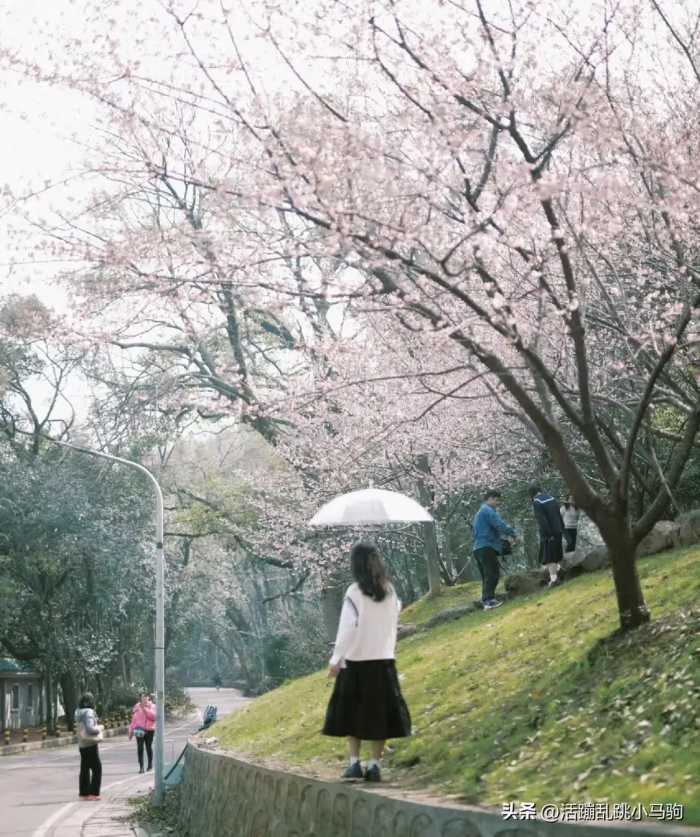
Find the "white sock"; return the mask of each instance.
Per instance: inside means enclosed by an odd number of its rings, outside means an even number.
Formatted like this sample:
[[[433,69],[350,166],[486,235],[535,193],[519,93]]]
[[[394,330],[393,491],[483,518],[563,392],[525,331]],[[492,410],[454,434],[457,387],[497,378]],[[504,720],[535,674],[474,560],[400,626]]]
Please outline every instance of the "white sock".
[[[380,766],[380,761],[375,759],[370,759],[367,765],[368,769],[370,769],[375,766],[379,768]]]
[[[351,756],[350,755],[349,760],[350,766],[354,766],[352,765],[359,763],[360,761],[359,757]]]

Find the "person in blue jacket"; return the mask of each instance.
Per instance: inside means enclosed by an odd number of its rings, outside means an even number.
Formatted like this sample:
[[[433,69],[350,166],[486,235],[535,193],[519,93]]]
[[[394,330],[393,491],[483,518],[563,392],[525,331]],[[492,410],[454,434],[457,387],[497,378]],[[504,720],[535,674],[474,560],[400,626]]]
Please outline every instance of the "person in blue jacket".
[[[499,557],[503,551],[503,537],[517,538],[516,531],[501,518],[497,511],[501,496],[497,490],[490,490],[484,495],[484,500],[473,521],[473,533],[474,537],[473,554],[482,578],[482,605],[484,609],[491,609],[500,606],[503,602],[495,598],[495,592],[500,576]]]

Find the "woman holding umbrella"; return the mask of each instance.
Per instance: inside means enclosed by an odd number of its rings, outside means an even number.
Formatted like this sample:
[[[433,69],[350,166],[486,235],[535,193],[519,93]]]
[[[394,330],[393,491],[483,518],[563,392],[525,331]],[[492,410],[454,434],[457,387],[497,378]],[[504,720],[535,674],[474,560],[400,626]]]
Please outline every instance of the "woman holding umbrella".
[[[400,603],[377,549],[373,544],[356,543],[351,552],[351,567],[355,581],[347,590],[343,604],[334,650],[329,665],[329,676],[336,680],[327,711],[322,734],[348,738],[349,764],[341,778],[380,782],[380,761],[386,739],[409,736],[411,729],[410,715],[400,690],[395,663],[395,650]],[[370,741],[371,757],[364,772],[359,761],[362,740]]]

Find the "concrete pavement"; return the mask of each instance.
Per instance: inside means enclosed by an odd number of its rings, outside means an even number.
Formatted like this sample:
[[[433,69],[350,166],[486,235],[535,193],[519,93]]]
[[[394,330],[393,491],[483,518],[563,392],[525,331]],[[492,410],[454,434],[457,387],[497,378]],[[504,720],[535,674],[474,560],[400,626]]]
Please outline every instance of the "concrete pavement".
[[[117,738],[100,743],[100,754],[103,767],[102,795],[99,802],[78,801],[77,783],[79,764],[78,747],[74,745],[56,750],[41,750],[0,759],[0,837],[132,837],[139,832],[122,820],[134,810],[126,799],[150,792],[153,786],[153,773],[139,774],[135,742]],[[200,709],[209,704],[218,705],[220,718],[246,703],[237,690],[193,689],[187,689],[194,704]],[[199,716],[167,725],[165,739],[165,765],[173,762],[200,723]]]

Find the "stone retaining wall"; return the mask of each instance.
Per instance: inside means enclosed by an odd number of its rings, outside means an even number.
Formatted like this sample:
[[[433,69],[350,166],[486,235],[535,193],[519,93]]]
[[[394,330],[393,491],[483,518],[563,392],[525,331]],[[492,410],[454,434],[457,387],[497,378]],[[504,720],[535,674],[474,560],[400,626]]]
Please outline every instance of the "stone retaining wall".
[[[256,766],[223,753],[200,749],[190,744],[187,750],[181,797],[181,822],[190,837],[603,837],[631,837],[670,834],[680,837],[699,837],[700,829],[639,823],[589,824],[554,823],[535,821],[504,820],[501,814],[464,806],[423,804],[392,795],[392,790],[381,786],[368,790],[366,785],[326,782]]]

